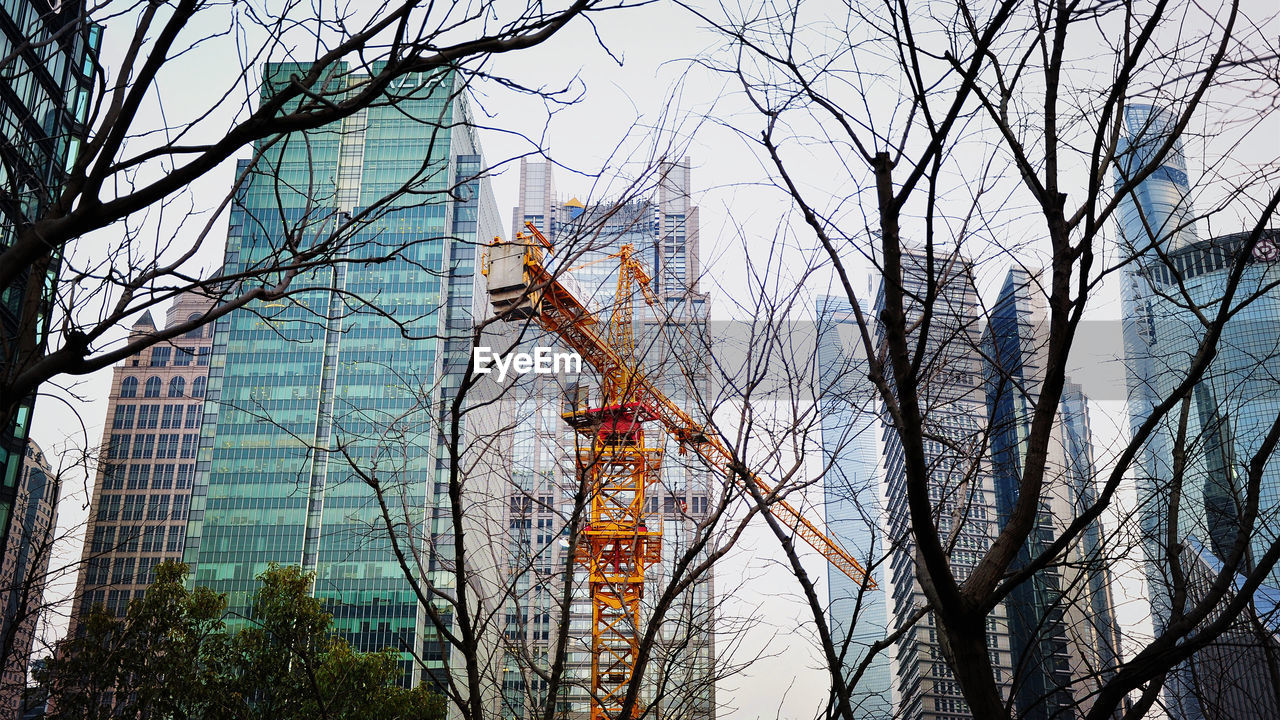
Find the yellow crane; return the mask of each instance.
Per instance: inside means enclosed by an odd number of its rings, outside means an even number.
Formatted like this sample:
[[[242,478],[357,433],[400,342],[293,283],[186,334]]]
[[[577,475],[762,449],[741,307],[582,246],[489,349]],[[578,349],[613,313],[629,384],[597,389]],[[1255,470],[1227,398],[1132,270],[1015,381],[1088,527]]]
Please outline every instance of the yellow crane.
[[[767,510],[851,579],[868,588],[877,587],[859,562],[785,500],[773,496],[773,487],[752,473],[734,467],[732,454],[715,433],[710,433],[661,392],[641,370],[635,353],[632,299],[636,285],[651,306],[658,302],[651,287],[652,281],[629,244],[610,256],[618,262],[617,298],[607,328],[577,295],[549,271],[543,261],[553,246],[534,224],[526,222],[529,234],[519,233],[510,244],[495,237],[482,264],[493,308],[500,318],[530,319],[562,341],[602,375],[601,403],[592,408],[579,401],[562,417],[587,441],[576,462],[582,482],[589,483],[590,511],[574,559],[587,569],[592,599],[592,720],[614,720],[618,718],[637,660],[641,601],[646,568],[661,559],[661,530],[647,528],[644,513],[646,489],[658,480],[663,450],[646,444],[644,424],[655,421],[678,445],[681,452],[694,451],[711,468],[747,491],[744,483],[752,483],[769,502]]]

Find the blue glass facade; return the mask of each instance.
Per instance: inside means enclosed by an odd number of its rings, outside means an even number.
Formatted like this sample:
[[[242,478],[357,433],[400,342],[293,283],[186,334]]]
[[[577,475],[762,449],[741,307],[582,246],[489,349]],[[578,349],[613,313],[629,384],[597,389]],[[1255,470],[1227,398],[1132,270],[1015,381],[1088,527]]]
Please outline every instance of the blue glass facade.
[[[1014,662],[1013,692],[1018,718],[1082,717],[1092,705],[1094,689],[1116,669],[1118,642],[1101,523],[1095,520],[1067,547],[1061,561],[1049,565],[1012,590],[1006,600]],[[984,355],[991,459],[999,526],[1007,524],[1019,500],[1028,441],[1046,369],[1047,331],[1045,301],[1033,272],[1020,268],[1011,269],[988,317]],[[1078,384],[1066,382],[1046,458],[1044,482],[1034,523],[1011,569],[1019,569],[1044,553],[1069,525],[1096,501],[1097,491],[1087,402]]]
[[[324,242],[353,216],[357,229],[342,240],[345,255],[378,263],[343,263],[306,272],[293,280],[295,293],[281,300],[258,302],[218,322],[185,558],[194,568],[193,582],[229,594],[231,616],[245,612],[258,575],[269,563],[300,564],[316,573],[315,594],[329,601],[336,625],[358,648],[398,647],[437,666],[447,659],[395,556],[372,486],[379,485],[398,529],[396,540],[423,584],[450,585],[452,549],[436,518],[448,515],[448,408],[468,360],[476,277],[476,244],[498,231],[496,207],[486,181],[476,178],[483,164],[452,74],[412,75],[396,86],[396,103],[376,104],[337,124],[286,137],[268,148],[239,194],[231,217],[224,273],[231,274],[249,268],[287,243]],[[291,65],[272,65],[267,68],[264,97],[275,78],[287,78]],[[334,82],[358,83],[361,75],[339,72]]]
[[[816,300],[818,368],[818,397],[821,416],[823,483],[826,529],[837,542],[857,558],[883,558],[878,457],[875,438],[878,422],[875,391],[867,379],[866,362],[852,308],[846,297],[820,296]],[[866,657],[871,645],[884,639],[888,627],[885,578],[880,565],[871,572],[879,587],[865,592],[859,601],[860,586],[833,566],[828,567],[829,621],[832,639],[843,662],[844,676],[849,680]],[[882,651],[874,658],[852,691],[853,718],[872,720],[892,717],[892,680],[889,654]]]
[[[1115,178],[1117,193],[1125,183],[1141,180],[1118,208],[1122,242],[1127,252],[1144,252],[1157,245],[1166,250],[1173,250],[1196,243],[1196,235],[1185,156],[1180,138],[1170,138],[1177,118],[1166,109],[1148,105],[1129,105],[1124,114],[1126,132],[1117,144]]]
[[[989,319],[985,359],[987,383],[986,394],[997,517],[1001,528],[1005,527],[1019,499],[1026,443],[1038,399],[1041,366],[1036,350],[1044,345],[1036,341],[1028,273],[1017,269],[1010,271]],[[1007,603],[1014,660],[1014,695],[1020,718],[1044,718],[1072,716],[1074,704],[1064,605],[1059,601],[1064,584],[1057,566],[1049,566],[1009,592]],[[1036,521],[1011,569],[1027,565],[1057,538],[1047,492],[1038,509]]]
[[[1226,555],[1239,527],[1248,466],[1280,410],[1280,388],[1275,367],[1280,357],[1280,339],[1274,331],[1280,319],[1280,293],[1271,288],[1280,280],[1280,267],[1257,252],[1243,259],[1247,264],[1232,307],[1239,309],[1224,325],[1217,353],[1204,377],[1191,391],[1187,413],[1187,463],[1179,489],[1178,539],[1192,536],[1220,558]],[[1188,308],[1188,299],[1204,315],[1211,318],[1224,300],[1229,272],[1243,252],[1247,233],[1204,240],[1169,256],[1171,267],[1149,264],[1139,274],[1149,289],[1140,321],[1145,325],[1136,366],[1144,373],[1139,401],[1167,397],[1186,376],[1205,330],[1200,318]],[[1179,435],[1177,412],[1167,419],[1144,449],[1141,493],[1149,508],[1146,518],[1152,531],[1165,531],[1174,475],[1174,439]],[[1259,500],[1260,517],[1250,544],[1253,556],[1262,554],[1280,535],[1280,465],[1269,461],[1263,470]],[[1280,244],[1280,231],[1267,231],[1259,243]],[[1150,405],[1135,404],[1131,409],[1136,421],[1150,412]],[[1280,574],[1272,572],[1273,586]],[[1157,560],[1164,557],[1157,547]]]
[[[1206,373],[1187,395],[1185,404],[1166,416],[1143,447],[1136,475],[1148,564],[1148,579],[1156,629],[1161,632],[1171,612],[1169,565],[1176,555],[1198,556],[1200,547],[1218,559],[1226,556],[1240,526],[1248,467],[1280,409],[1280,385],[1275,368],[1280,356],[1280,339],[1274,330],[1280,320],[1280,269],[1275,263],[1280,232],[1267,230],[1249,251],[1249,232],[1197,240],[1181,144],[1169,141],[1173,117],[1165,110],[1135,105],[1126,115],[1128,133],[1116,180],[1149,170],[1159,148],[1171,151],[1135,190],[1121,198],[1119,228],[1124,248],[1138,256],[1123,280],[1124,330],[1131,425],[1136,430],[1149,416],[1154,405],[1170,395],[1187,377],[1208,321],[1220,311],[1228,285],[1228,277],[1238,263],[1245,264],[1215,355]],[[1271,460],[1262,469],[1258,518],[1250,536],[1246,567],[1280,536],[1280,465]],[[1213,708],[1200,705],[1204,698],[1225,697],[1227,706],[1238,702],[1227,687],[1199,688],[1190,663],[1179,667],[1169,678],[1168,700],[1172,717],[1194,720],[1213,715]],[[1186,460],[1180,474],[1173,463],[1181,436]],[[1280,585],[1280,573],[1272,571],[1267,584]],[[1170,533],[1171,509],[1177,507],[1176,526]],[[1163,538],[1173,535],[1178,546],[1168,547]]]

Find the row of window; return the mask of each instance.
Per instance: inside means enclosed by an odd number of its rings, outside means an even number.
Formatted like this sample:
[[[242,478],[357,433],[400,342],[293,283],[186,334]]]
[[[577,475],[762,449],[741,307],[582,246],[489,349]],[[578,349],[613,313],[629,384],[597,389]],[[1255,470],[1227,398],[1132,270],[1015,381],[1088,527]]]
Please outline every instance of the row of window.
[[[147,584],[151,582],[154,567],[167,558],[148,557],[140,558],[127,557],[129,558],[91,558],[86,567],[86,585],[94,585]]]
[[[171,365],[178,367],[186,367],[195,364],[199,366],[208,366],[211,351],[209,347],[178,347],[160,346],[152,348],[148,363],[152,367],[163,367]],[[136,358],[131,365],[135,366],[139,364]]]
[[[147,379],[143,388],[143,397],[150,398],[160,398],[164,383],[159,376],[152,376]],[[138,396],[139,381],[137,377],[129,376],[122,381],[120,393],[120,398],[133,398]],[[167,396],[172,397],[186,397],[186,379],[182,377],[172,377],[169,382]],[[205,396],[207,385],[207,378],[202,376],[193,379],[191,389],[191,397],[201,398]]]
[[[194,474],[194,464],[182,464],[160,463],[153,466],[148,464],[109,464],[104,467],[103,480],[103,490],[116,490],[125,489],[127,480],[127,489],[135,490],[154,489],[190,489]]]
[[[108,459],[155,459],[195,458],[199,435],[191,433],[184,434],[166,433],[159,434],[147,433],[134,434],[112,433],[108,447]]]
[[[154,429],[158,426],[163,429],[192,428],[199,427],[202,411],[202,404],[169,404],[162,406],[158,404],[135,405],[129,404],[122,404],[116,406],[112,425],[113,429],[134,429],[136,415],[137,429]]]
[[[116,590],[106,591],[99,589],[97,590],[86,591],[84,598],[85,607],[102,606],[114,615],[118,617],[125,615],[130,599],[139,599],[144,595],[145,589],[130,590]],[[148,562],[143,575],[149,583],[151,570],[159,562]],[[104,706],[111,706],[111,693],[105,693],[103,702]],[[168,557],[160,560],[176,562],[181,558],[173,557]]]
[[[180,552],[184,546],[186,534],[186,525],[132,525],[119,527],[111,526],[95,526],[90,545],[92,553],[99,556],[106,553],[169,552]],[[90,562],[103,559],[99,557],[90,559]],[[89,584],[97,584],[90,580]]]
[[[100,522],[135,521],[150,520],[154,521],[175,520],[186,520],[189,511],[190,499],[188,495],[170,495],[166,494],[136,495],[105,494],[99,501],[96,518]]]

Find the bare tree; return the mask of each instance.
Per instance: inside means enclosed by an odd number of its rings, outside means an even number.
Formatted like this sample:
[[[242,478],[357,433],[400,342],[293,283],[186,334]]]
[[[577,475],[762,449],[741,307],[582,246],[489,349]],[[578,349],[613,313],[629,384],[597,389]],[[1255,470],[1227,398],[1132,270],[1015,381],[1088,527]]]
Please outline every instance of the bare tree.
[[[449,457],[447,495],[436,514],[445,526],[432,532],[405,519],[412,511],[403,489],[386,482],[398,474],[393,467],[371,469],[348,456],[355,477],[372,488],[382,510],[379,524],[369,527],[370,537],[386,538],[454,664],[441,669],[418,657],[424,677],[437,685],[463,716],[474,718],[508,716],[545,719],[587,712],[592,701],[620,707],[622,717],[648,717],[671,713],[701,718],[714,711],[714,685],[741,665],[715,657],[713,642],[730,641],[746,627],[725,631],[716,628],[724,596],[738,589],[734,582],[712,584],[713,563],[733,548],[755,510],[740,518],[729,514],[736,495],[718,486],[699,460],[664,453],[665,475],[654,474],[644,512],[651,530],[668,533],[661,560],[649,568],[640,620],[622,629],[636,640],[631,673],[619,696],[599,697],[592,685],[591,597],[582,563],[592,504],[602,502],[589,477],[598,459],[590,439],[573,431],[560,417],[566,402],[580,401],[595,370],[584,366],[582,376],[525,378],[524,382],[496,382],[468,364],[437,432],[444,436]],[[559,236],[555,264],[560,278],[584,263],[605,264],[604,275],[613,277],[608,254],[634,222],[647,222],[647,212],[636,213],[631,200],[654,189],[648,174],[595,213],[589,209],[578,229]],[[698,319],[656,307],[638,323],[646,376],[656,383],[697,384],[698,373],[672,345],[706,341]],[[467,345],[499,350],[562,344],[561,339],[507,313],[476,320]],[[603,302],[596,311],[602,323],[635,297]],[[650,428],[645,442],[659,449],[671,444]],[[604,654],[600,673],[620,672]],[[583,282],[584,300],[602,291]],[[409,435],[397,435],[395,444],[410,442]],[[423,547],[414,539],[430,537]]]
[[[18,20],[27,42],[5,44],[0,73],[11,88],[47,88],[47,75],[83,74],[81,91],[68,93],[65,121],[47,142],[6,131],[4,197],[11,225],[0,248],[0,287],[5,288],[6,318],[0,341],[0,426],[28,420],[29,404],[42,384],[60,376],[80,376],[125,360],[153,345],[169,342],[257,301],[268,317],[304,307],[293,299],[322,285],[333,268],[381,264],[442,240],[438,235],[388,242],[376,230],[394,207],[439,205],[451,200],[458,183],[438,181],[441,170],[430,152],[453,127],[476,126],[476,117],[419,116],[424,146],[406,154],[419,167],[350,212],[350,199],[334,197],[334,165],[318,155],[320,145],[346,134],[370,112],[394,112],[409,101],[437,91],[452,96],[471,93],[477,85],[540,98],[549,105],[574,102],[581,88],[570,78],[560,87],[525,88],[489,72],[493,57],[539,46],[574,21],[590,24],[593,13],[626,5],[583,0],[552,7],[539,3],[500,6],[488,2],[438,5],[413,2],[298,4],[267,8],[249,4],[108,2],[32,4]],[[221,261],[222,224],[254,177],[286,173],[308,165],[279,186],[276,218],[262,218],[259,254],[226,271]],[[209,309],[152,333],[127,334],[127,326],[142,313],[165,306],[187,292],[209,299]],[[57,167],[43,174],[16,160],[44,150],[44,145],[61,148]],[[68,69],[58,49],[78,42],[86,64]],[[235,167],[233,182],[210,190],[209,174],[223,172]],[[321,307],[303,321],[324,327],[329,313]],[[365,311],[382,310],[372,298]],[[200,92],[180,92],[179,82]]]
[[[1214,361],[1249,311],[1275,292],[1270,233],[1280,195],[1275,189],[1275,157],[1231,156],[1259,151],[1241,140],[1274,124],[1274,11],[1240,5],[1095,3],[915,5],[849,2],[838,16],[766,1],[749,9],[693,10],[724,33],[732,48],[704,64],[735,79],[761,120],[736,126],[768,159],[776,183],[794,202],[847,299],[888,434],[890,463],[901,482],[890,509],[890,539],[920,602],[899,612],[895,633],[936,632],[945,665],[922,662],[931,684],[958,682],[968,712],[983,718],[1013,717],[1058,701],[1047,695],[1028,701],[1016,693],[1024,649],[1009,646],[1006,634],[1019,590],[1055,574],[1063,593],[1123,551],[1145,546],[1157,615],[1154,638],[1126,637],[1127,651],[1075,681],[1063,711],[1088,718],[1140,717],[1158,702],[1175,668],[1220,637],[1270,577],[1279,552],[1266,491],[1280,417],[1273,406],[1260,423],[1234,417],[1235,450],[1214,469],[1206,466],[1225,429],[1205,408],[1217,403],[1236,408],[1267,390],[1241,382]],[[1128,358],[1135,394],[1133,433],[1114,447],[1108,462],[1091,468],[1073,503],[1061,506],[1060,489],[1075,470],[1064,466],[1061,434],[1072,390],[1066,371],[1085,341],[1085,315],[1104,302],[1103,284],[1123,279],[1131,289],[1130,322],[1153,317],[1168,351],[1172,317],[1183,320],[1182,349],[1156,369],[1132,346]],[[1035,350],[1040,371],[1025,374],[982,343],[983,328],[994,327],[999,308],[981,301],[982,276],[1011,267],[1033,278],[1029,292],[1045,306]],[[1186,565],[1188,528],[1213,515],[1212,553],[1218,560],[1194,593]],[[992,454],[1006,429],[986,418],[987,406],[1005,397],[1023,404],[1012,464]],[[1015,473],[1013,502],[991,519],[991,474],[1004,468]],[[854,290],[860,264],[882,278],[873,316]],[[836,647],[825,640],[840,716],[851,717]],[[1197,140],[1209,156],[1202,177],[1188,180],[1183,147]],[[1119,499],[1128,477],[1138,478],[1142,512],[1121,512]],[[1144,196],[1157,180],[1185,190],[1154,201]],[[1197,224],[1222,237],[1208,246],[1194,244]],[[1102,545],[1092,529],[1103,519],[1117,524]],[[1194,275],[1220,272],[1208,296]],[[986,384],[967,375],[993,367]],[[1194,260],[1209,247],[1217,264]],[[1257,356],[1247,366],[1270,377]],[[1219,397],[1196,401],[1211,386]],[[966,548],[965,535],[985,538]],[[811,584],[796,561],[797,579]]]
[[[331,199],[319,198],[286,232],[271,234],[278,244],[272,257],[212,282],[203,256],[237,190],[213,198],[189,192],[193,183],[253,147],[253,157],[238,167],[234,188],[243,187],[251,174],[279,172],[278,159],[288,154],[286,135],[336,126],[370,108],[391,107],[448,74],[460,93],[479,81],[544,96],[549,102],[572,102],[574,89],[527,89],[488,74],[489,58],[538,46],[573,21],[622,4],[581,0],[553,9],[539,3],[506,7],[489,3],[437,5],[414,3],[299,5],[270,9],[194,1],[176,4],[88,3],[80,13],[59,12],[47,20],[61,24],[52,37],[84,33],[99,24],[107,35],[101,56],[90,52],[96,67],[79,137],[60,185],[11,188],[15,201],[30,199],[39,209],[0,251],[0,286],[9,288],[23,278],[60,277],[48,292],[41,282],[26,283],[15,330],[6,332],[0,388],[6,427],[18,405],[51,377],[89,373],[258,300],[279,300],[294,291],[293,281],[313,269],[345,263],[375,263],[405,250],[348,239],[377,221],[389,205],[421,198],[425,170],[353,217],[338,216]],[[126,319],[188,291],[200,291],[216,300],[208,313],[154,335],[121,342],[116,331]],[[220,65],[234,57],[233,68],[193,106],[171,102],[165,84],[179,72],[201,79],[208,68],[187,62],[188,55]],[[10,82],[30,82],[27,56],[42,46],[12,48],[0,63]],[[259,69],[267,61],[292,63],[270,78],[256,99]]]

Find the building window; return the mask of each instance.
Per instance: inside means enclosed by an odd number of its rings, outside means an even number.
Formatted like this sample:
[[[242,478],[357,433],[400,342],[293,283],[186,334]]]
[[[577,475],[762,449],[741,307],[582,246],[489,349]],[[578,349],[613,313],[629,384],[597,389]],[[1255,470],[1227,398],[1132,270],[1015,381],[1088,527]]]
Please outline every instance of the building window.
[[[203,326],[196,326],[183,335],[183,337],[190,338],[199,338],[203,336],[204,329]],[[186,318],[186,323],[191,323],[198,322],[201,318],[201,314],[197,313],[192,313]]]
[[[132,459],[150,459],[154,455],[155,434],[139,434],[134,436],[132,455]]]
[[[137,520],[141,520],[143,515],[145,497],[140,495],[127,495],[123,497],[123,502],[120,520],[127,522]]]
[[[95,557],[89,559],[86,576],[86,585],[102,585],[107,583],[109,576],[108,568],[110,563],[106,558]]]
[[[115,558],[113,565],[113,569],[111,579],[112,584],[119,584],[132,581],[134,573],[135,563],[135,558]]]
[[[186,417],[184,425],[185,428],[194,428],[199,427],[202,411],[202,406],[198,404],[193,404],[186,407]],[[196,383],[193,383],[193,391],[194,391]]]
[[[137,464],[131,464],[128,469],[128,474],[127,489],[146,489],[151,468],[147,465]]]
[[[170,429],[180,427],[183,409],[181,405],[170,404],[164,406],[163,416],[161,422],[161,428]]]
[[[136,406],[132,405],[118,405],[115,409],[113,424],[113,429],[132,429],[134,422],[134,417]]]
[[[149,500],[146,519],[149,520],[162,520],[166,519],[169,511],[169,495],[152,495]]]
[[[102,471],[103,479],[102,485],[104,490],[122,489],[124,477],[124,469],[122,465],[115,463],[105,463]]]
[[[137,577],[137,584],[149,584],[151,581],[152,569],[160,562],[161,558],[140,558],[139,561]]]
[[[105,603],[105,608],[112,614],[118,617],[124,616],[126,612],[129,599],[129,591],[112,590],[107,593],[107,599]]]
[[[210,348],[206,347],[201,347],[197,349],[197,366],[208,366],[210,363]]]
[[[160,414],[160,406],[155,404],[139,405],[137,429],[154,429],[157,427]]]
[[[167,346],[163,347],[153,347],[152,350],[149,365],[155,367],[162,367],[169,364],[172,348]]]
[[[160,525],[146,526],[144,534],[142,546],[142,552],[163,552],[164,539],[165,533],[165,527]]]
[[[103,495],[99,502],[96,515],[96,520],[100,522],[112,522],[117,521],[119,516],[121,495]],[[95,534],[94,545],[97,546],[97,531],[103,528],[95,528]],[[95,548],[94,552],[100,552],[104,550]]]
[[[187,520],[190,497],[186,495],[173,497],[173,506],[172,513],[170,517],[171,520]]]
[[[159,438],[156,457],[158,459],[173,459],[177,457],[179,442],[179,434],[161,434]]]
[[[151,398],[156,398],[160,397],[162,382],[160,378],[155,376],[152,376],[145,382],[144,397]]]
[[[170,381],[168,388],[168,397],[183,397],[185,393],[186,380],[182,377],[173,377]]]
[[[185,526],[181,525],[169,526],[166,550],[166,552],[178,552],[182,551],[185,541]]]
[[[115,527],[97,527],[94,530],[91,546],[91,551],[95,553],[103,553],[113,551],[115,544]]]
[[[112,434],[110,438],[108,449],[108,458],[113,459],[122,459],[127,457],[130,445],[130,436],[126,434]]]
[[[194,471],[194,466],[189,464],[183,464],[178,466],[177,475],[175,486],[176,489],[187,489],[191,488]]]
[[[195,353],[195,348],[191,347],[182,347],[176,349],[174,360],[174,365],[180,367],[190,366]]]
[[[151,485],[151,489],[169,489],[173,488],[175,464],[157,464],[153,473]]]
[[[138,388],[138,378],[130,376],[126,378],[122,381],[120,395],[123,398],[129,398],[136,397]]]
[[[184,434],[182,437],[182,444],[181,457],[185,459],[190,459],[195,457],[198,444],[198,434]],[[176,435],[175,440],[176,443]]]

